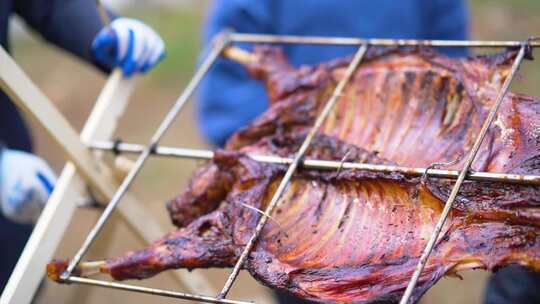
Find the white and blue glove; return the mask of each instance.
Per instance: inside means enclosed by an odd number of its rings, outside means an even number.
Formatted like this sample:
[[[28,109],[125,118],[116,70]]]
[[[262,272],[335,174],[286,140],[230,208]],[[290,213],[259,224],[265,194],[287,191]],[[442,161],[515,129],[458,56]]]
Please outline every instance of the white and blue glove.
[[[2,213],[9,219],[15,222],[22,223],[33,223],[37,220],[49,197],[53,190],[56,180],[56,176],[45,161],[34,155],[24,152],[0,148],[0,200]]]
[[[111,67],[118,67],[122,69],[125,76],[129,77],[135,73],[145,73],[165,57],[165,46],[161,37],[150,27],[138,20],[126,18],[117,18],[110,25],[102,29],[96,36],[92,45],[92,52],[95,59],[102,64]]]

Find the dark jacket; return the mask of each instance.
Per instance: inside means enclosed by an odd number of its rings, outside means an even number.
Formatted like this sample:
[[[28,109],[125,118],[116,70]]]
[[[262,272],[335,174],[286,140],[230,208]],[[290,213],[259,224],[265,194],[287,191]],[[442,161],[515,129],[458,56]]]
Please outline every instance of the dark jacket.
[[[9,51],[8,22],[13,13],[19,16],[33,29],[48,41],[91,63],[90,47],[93,39],[102,26],[94,0],[0,0],[0,45]],[[0,244],[7,246],[0,251],[0,291],[3,289],[17,261],[32,230],[32,226],[24,225],[18,225],[10,222],[0,214]],[[31,152],[32,148],[31,139],[27,128],[19,113],[4,93],[0,92],[0,140],[9,148]]]
[[[94,0],[0,0],[0,45],[10,52],[8,20],[13,15],[18,15],[27,25],[38,33],[46,40],[64,49],[86,61],[94,63],[89,50],[94,37],[103,26]],[[31,151],[32,147],[29,133],[23,121],[15,108],[4,94],[0,91],[0,139],[7,147],[20,150]]]

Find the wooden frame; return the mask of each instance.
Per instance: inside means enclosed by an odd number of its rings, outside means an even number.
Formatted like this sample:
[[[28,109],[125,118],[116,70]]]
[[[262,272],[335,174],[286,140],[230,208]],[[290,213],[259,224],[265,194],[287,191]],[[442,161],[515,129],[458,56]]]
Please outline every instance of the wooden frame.
[[[17,106],[36,119],[62,148],[69,161],[64,168],[53,193],[34,230],[0,299],[1,304],[14,303],[21,304],[30,303],[45,273],[45,265],[52,257],[64,234],[76,208],[75,203],[80,196],[85,194],[85,182],[91,187],[94,193],[108,202],[116,190],[118,182],[114,177],[113,171],[96,155],[92,153],[83,143],[94,140],[109,140],[117,126],[117,122],[123,113],[135,84],[133,79],[127,80],[122,77],[121,71],[116,70],[112,73],[100,95],[80,136],[76,132],[65,118],[7,53],[4,49],[0,47],[0,88],[14,101]],[[147,216],[150,214],[142,204],[133,197],[128,195],[124,198],[126,202],[117,206],[121,216],[135,233],[146,242],[155,240],[166,233],[156,220]],[[189,279],[183,271],[169,272],[191,292],[213,293],[214,289],[200,273],[189,273]]]

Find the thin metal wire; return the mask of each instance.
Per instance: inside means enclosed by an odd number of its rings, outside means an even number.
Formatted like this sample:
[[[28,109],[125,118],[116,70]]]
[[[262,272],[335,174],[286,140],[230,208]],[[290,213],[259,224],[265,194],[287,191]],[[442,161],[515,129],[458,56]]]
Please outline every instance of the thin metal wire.
[[[135,292],[156,295],[173,298],[187,300],[196,301],[206,303],[242,304],[251,304],[254,302],[246,302],[233,300],[219,299],[212,297],[176,292],[166,290],[130,285],[119,283],[85,278],[73,276],[65,280],[66,282],[80,284],[98,286],[107,288],[116,289]]]
[[[179,97],[160,125],[150,141],[143,151],[109,203],[93,228],[89,233],[82,246],[73,259],[66,270],[61,276],[62,281],[68,278],[87,251],[122,198],[159,141],[170,126],[177,115],[189,99],[200,81],[220,54],[226,45],[229,43],[228,34],[216,37],[215,46],[199,68],[183,92]]]
[[[111,21],[110,17],[107,11],[102,4],[103,3],[99,0],[96,0],[96,6],[101,20],[104,25],[109,25]]]
[[[440,233],[462,184],[465,179],[476,156],[487,132],[492,123],[499,108],[520,65],[525,55],[527,44],[522,42],[521,48],[514,61],[510,73],[505,80],[503,85],[499,92],[495,103],[492,107],[488,115],[465,162],[464,166],[446,202],[441,215],[436,225],[435,229],[422,253],[414,272],[400,301],[400,304],[407,304],[411,296],[415,286],[438,238]]]
[[[303,159],[300,163],[304,168],[327,170],[350,169],[362,170],[374,172],[392,173],[396,172],[401,173],[407,176],[425,176],[437,178],[457,179],[460,173],[458,170],[447,170],[427,168],[407,167],[399,166],[374,164],[312,159]],[[540,185],[540,176],[536,175],[525,175],[487,172],[471,172],[466,177],[467,180],[496,182],[526,185]],[[209,150],[158,146],[152,155],[167,157],[175,157],[202,160],[211,160],[214,156],[214,152]],[[120,153],[141,153],[144,149],[144,145],[129,143],[124,143],[116,144],[110,141],[94,141],[86,143],[88,148],[109,151],[116,151]],[[285,165],[289,165],[293,162],[293,158],[287,158],[269,155],[247,154],[250,158],[258,162]]]
[[[230,38],[232,42],[272,43],[297,44],[312,44],[335,45],[359,45],[366,44],[370,46],[419,46],[442,47],[520,47],[523,41],[490,41],[468,40],[428,40],[406,39],[367,39],[347,37],[331,37],[309,36],[281,35],[259,34],[233,33]],[[540,47],[540,41],[530,41],[529,47]]]
[[[367,50],[368,46],[364,43],[357,51],[347,69],[344,76],[337,85],[332,95],[318,116],[314,124],[295,156],[293,160],[281,181],[263,215],[259,221],[251,238],[250,238],[227,280],[221,292],[219,293],[218,298],[225,298],[237,277],[239,272],[260,234],[268,219],[267,214],[271,215],[285,189],[309,146],[311,141],[326,118],[331,111],[342,92],[345,86],[360,63]]]

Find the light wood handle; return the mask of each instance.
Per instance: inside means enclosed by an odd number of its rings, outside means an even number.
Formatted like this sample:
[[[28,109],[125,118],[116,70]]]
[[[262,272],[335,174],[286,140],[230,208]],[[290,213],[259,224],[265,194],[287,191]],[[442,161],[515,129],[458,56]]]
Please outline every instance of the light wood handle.
[[[232,60],[242,64],[245,65],[253,64],[258,62],[259,60],[258,56],[250,52],[237,47],[232,46],[224,49],[222,54],[225,57]]]

